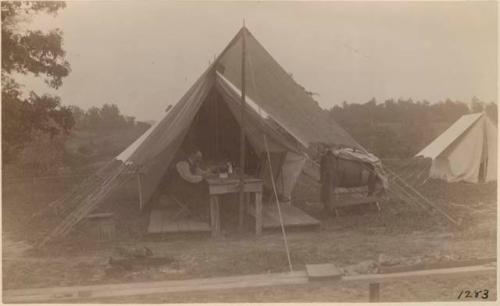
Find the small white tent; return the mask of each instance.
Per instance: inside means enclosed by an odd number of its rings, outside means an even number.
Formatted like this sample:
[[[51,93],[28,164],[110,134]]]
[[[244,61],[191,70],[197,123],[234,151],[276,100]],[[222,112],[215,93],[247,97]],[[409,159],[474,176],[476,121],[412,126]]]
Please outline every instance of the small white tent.
[[[433,159],[429,177],[442,179],[450,182],[455,182],[462,181],[474,183],[494,181],[497,179],[497,128],[488,117],[485,113],[476,113],[463,116],[425,148],[419,152],[416,156],[428,157]]]

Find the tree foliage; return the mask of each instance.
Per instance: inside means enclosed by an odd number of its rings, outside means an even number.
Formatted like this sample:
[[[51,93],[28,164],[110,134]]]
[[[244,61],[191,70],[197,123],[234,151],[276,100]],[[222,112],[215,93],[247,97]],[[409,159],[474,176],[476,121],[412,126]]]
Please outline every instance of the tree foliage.
[[[93,106],[86,111],[77,106],[73,105],[68,108],[71,110],[72,116],[75,120],[75,129],[103,133],[108,133],[116,130],[128,128],[134,128],[136,127],[140,130],[146,130],[150,125],[146,123],[135,120],[135,117],[123,115],[116,104],[103,104],[101,108]]]
[[[335,106],[328,111],[328,115],[342,126],[359,142],[366,148],[380,157],[391,158],[397,157],[402,158],[411,157],[433,140],[464,114],[485,111],[493,121],[497,123],[497,103],[485,103],[474,97],[470,104],[458,101],[447,100],[436,103],[431,103],[427,101],[417,101],[401,99],[397,100],[389,99],[379,104],[374,98],[364,104],[350,104],[346,101],[340,106]]]
[[[1,6],[2,36],[2,129],[4,161],[10,162],[28,141],[33,140],[33,136],[39,131],[52,137],[62,132],[68,132],[74,123],[69,109],[61,105],[59,97],[44,94],[40,96],[33,92],[24,93],[13,75],[16,74],[42,76],[48,86],[57,89],[62,85],[62,79],[68,75],[70,71],[69,63],[65,59],[65,53],[62,47],[62,32],[58,29],[45,33],[41,31],[24,30],[22,24],[30,21],[33,16],[40,13],[56,14],[58,10],[66,7],[64,2],[24,1],[2,1]]]

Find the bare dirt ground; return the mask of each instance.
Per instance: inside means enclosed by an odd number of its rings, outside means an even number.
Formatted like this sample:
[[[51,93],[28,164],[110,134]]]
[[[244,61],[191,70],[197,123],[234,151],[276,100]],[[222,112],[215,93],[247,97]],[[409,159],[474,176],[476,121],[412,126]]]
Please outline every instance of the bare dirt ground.
[[[182,279],[288,271],[288,267],[281,234],[277,232],[267,232],[257,238],[249,232],[239,234],[234,232],[234,222],[227,221],[223,226],[224,234],[220,239],[213,240],[207,235],[148,236],[144,232],[149,215],[139,213],[135,199],[118,198],[108,207],[116,211],[121,221],[117,226],[118,238],[112,242],[97,242],[89,238],[83,229],[77,231],[65,242],[51,246],[43,252],[26,251],[26,237],[36,229],[28,223],[27,212],[51,198],[50,191],[57,193],[59,189],[46,187],[35,191],[37,202],[30,201],[30,196],[19,186],[4,192],[3,219],[3,288],[8,289]],[[463,183],[448,184],[430,180],[418,189],[451,215],[462,220],[461,227],[454,227],[437,215],[431,216],[424,211],[396,200],[389,200],[383,203],[381,212],[370,206],[341,210],[341,217],[325,216],[317,204],[308,204],[317,198],[316,190],[305,180],[296,187],[295,204],[322,222],[318,229],[292,230],[287,232],[294,270],[303,270],[305,264],[320,263],[334,263],[350,274],[374,273],[378,260],[383,257],[402,264],[496,257],[496,183],[475,185]],[[202,292],[107,299],[93,302],[160,303],[171,302],[367,302],[367,285],[339,283],[311,283],[304,286]],[[475,277],[456,280],[430,279],[425,281],[388,283],[381,286],[381,301],[455,301],[461,290],[489,289],[489,301],[496,299],[496,278]],[[156,256],[169,257],[171,262],[163,266],[116,269],[108,264],[109,256],[115,256],[119,248],[149,247]]]

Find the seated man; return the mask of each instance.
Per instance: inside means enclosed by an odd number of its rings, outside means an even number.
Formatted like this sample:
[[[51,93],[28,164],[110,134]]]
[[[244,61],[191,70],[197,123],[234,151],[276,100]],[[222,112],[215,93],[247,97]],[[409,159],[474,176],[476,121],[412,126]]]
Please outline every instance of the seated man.
[[[202,160],[202,153],[198,150],[192,149],[188,154],[188,158],[180,160],[176,164],[171,188],[175,196],[176,196],[189,207],[191,211],[206,221],[208,220],[208,184],[204,179],[207,173],[201,169],[199,165]]]

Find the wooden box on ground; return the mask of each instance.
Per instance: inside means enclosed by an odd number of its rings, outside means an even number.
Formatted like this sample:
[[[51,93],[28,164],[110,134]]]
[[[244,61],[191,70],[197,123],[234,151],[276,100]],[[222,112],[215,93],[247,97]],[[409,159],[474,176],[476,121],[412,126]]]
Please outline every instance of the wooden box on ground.
[[[95,238],[101,241],[111,240],[115,238],[116,227],[113,213],[94,213],[96,214],[91,214],[86,217],[86,219],[91,235]]]
[[[306,270],[309,280],[339,280],[342,278],[343,274],[341,270],[337,268],[334,264],[306,264]]]

